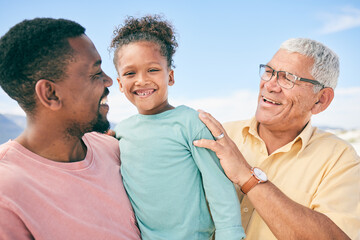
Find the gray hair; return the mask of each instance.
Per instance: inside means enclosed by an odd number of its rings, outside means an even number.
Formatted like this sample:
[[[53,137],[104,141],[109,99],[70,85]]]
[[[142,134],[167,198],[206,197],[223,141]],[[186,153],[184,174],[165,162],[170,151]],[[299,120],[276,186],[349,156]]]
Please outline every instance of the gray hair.
[[[329,87],[333,89],[336,87],[339,75],[339,69],[340,65],[338,56],[330,49],[321,43],[311,39],[301,38],[293,38],[287,40],[281,44],[280,49],[286,50],[290,52],[296,52],[308,57],[314,58],[314,63],[311,72],[312,76],[326,87]],[[314,91],[317,92],[321,89],[321,86],[315,84]]]

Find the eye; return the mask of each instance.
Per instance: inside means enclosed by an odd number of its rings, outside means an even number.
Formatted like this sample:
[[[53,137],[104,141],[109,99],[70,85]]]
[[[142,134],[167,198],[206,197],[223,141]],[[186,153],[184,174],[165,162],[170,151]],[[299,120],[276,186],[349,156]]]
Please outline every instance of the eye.
[[[270,68],[266,67],[265,69],[265,73],[268,75],[272,75],[273,74],[273,70]]]
[[[157,72],[161,70],[154,68],[152,68],[147,71],[152,72]]]
[[[135,74],[135,72],[133,71],[130,71],[126,72],[122,75],[125,76],[131,76]]]
[[[93,79],[96,79],[100,77],[103,73],[102,69],[101,71],[97,73],[90,77]]]

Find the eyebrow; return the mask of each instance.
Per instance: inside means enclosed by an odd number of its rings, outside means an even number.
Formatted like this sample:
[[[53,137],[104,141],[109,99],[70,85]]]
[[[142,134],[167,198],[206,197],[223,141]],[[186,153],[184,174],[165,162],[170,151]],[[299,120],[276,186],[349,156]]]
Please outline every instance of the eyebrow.
[[[268,64],[264,65],[270,68],[275,71],[280,72],[285,72],[289,73],[298,77],[299,75],[295,73],[290,72],[285,70],[276,70],[271,66]]]

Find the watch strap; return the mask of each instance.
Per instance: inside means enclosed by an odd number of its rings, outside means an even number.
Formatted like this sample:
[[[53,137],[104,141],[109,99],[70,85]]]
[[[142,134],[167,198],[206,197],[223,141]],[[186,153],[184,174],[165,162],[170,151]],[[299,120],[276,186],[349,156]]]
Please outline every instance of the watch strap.
[[[251,176],[249,179],[246,183],[241,186],[241,191],[245,194],[246,194],[254,187],[260,182],[254,175],[253,172]]]

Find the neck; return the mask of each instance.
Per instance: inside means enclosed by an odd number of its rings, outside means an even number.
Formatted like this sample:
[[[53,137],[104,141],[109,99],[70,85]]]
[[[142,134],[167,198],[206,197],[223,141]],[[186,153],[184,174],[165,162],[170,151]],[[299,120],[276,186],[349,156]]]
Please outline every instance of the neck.
[[[61,127],[51,126],[48,124],[33,124],[30,122],[28,122],[28,126],[22,134],[14,140],[16,141],[29,150],[35,153],[40,156],[48,159],[53,161],[62,162],[73,162],[82,160],[85,158],[87,150],[85,145],[81,138],[82,137],[77,137],[66,135],[66,129],[62,129]]]
[[[140,114],[147,115],[153,115],[161,113],[169,110],[174,109],[174,107],[167,102],[169,101],[167,101],[165,102],[153,109],[149,110],[142,110],[138,109],[138,111]]]
[[[271,129],[264,125],[260,123],[259,122],[258,128],[258,132],[260,137],[265,143],[269,155],[271,154],[278,149],[292,141],[298,136],[305,127],[306,125],[303,128],[299,129],[292,130],[292,129],[281,130]]]

